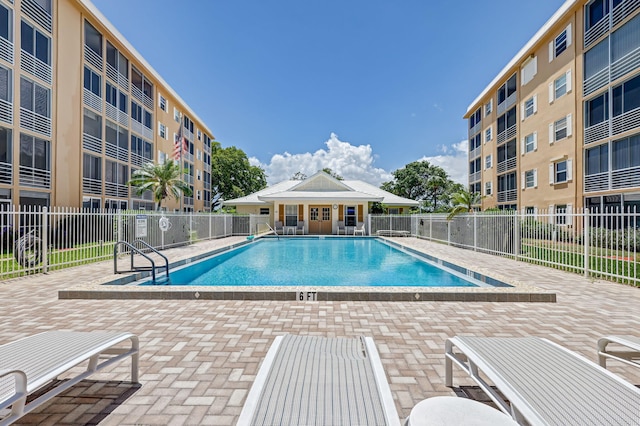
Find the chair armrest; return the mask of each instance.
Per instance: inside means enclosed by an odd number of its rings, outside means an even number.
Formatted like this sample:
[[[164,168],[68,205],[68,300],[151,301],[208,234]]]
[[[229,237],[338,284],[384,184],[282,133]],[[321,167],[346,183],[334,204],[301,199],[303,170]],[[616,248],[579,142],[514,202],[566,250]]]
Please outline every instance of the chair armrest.
[[[13,395],[6,399],[0,402],[0,409],[4,409],[11,406],[11,413],[10,417],[16,416],[21,417],[26,402],[27,394],[27,376],[23,371],[14,369],[13,370],[7,369],[2,369],[0,372],[0,378],[10,376],[15,376],[15,390]]]

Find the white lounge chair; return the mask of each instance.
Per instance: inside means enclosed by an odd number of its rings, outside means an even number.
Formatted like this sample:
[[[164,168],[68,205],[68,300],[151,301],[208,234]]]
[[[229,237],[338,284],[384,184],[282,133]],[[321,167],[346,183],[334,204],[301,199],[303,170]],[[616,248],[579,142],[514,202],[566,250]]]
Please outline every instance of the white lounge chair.
[[[337,221],[337,235],[340,235],[341,232],[346,235],[347,229],[346,231],[345,222],[343,221]]]
[[[399,426],[400,422],[378,353],[372,338],[367,337],[355,338],[327,338],[315,336],[304,336],[287,335],[276,337],[259,370],[236,425],[362,425],[392,425]]]
[[[640,389],[585,358],[546,339],[531,337],[518,338],[470,337],[457,336],[446,340],[446,386],[453,386],[452,363],[462,368],[496,404],[504,413],[511,415],[519,424],[542,425],[592,425],[637,424],[640,419]],[[505,398],[492,388],[492,383]]]
[[[295,232],[296,234],[300,233],[300,234],[304,235],[304,222],[303,220],[299,220],[297,223],[296,229]]]
[[[606,368],[606,361],[608,358],[617,360],[633,366],[640,367],[640,337],[630,336],[608,336],[598,340],[598,349],[599,363],[601,366]],[[618,347],[612,348],[608,347],[611,343]],[[618,346],[623,346],[625,350],[619,350]]]
[[[359,233],[360,234],[364,236],[365,234],[365,223],[363,222],[358,222],[357,227],[354,228],[354,232],[353,234],[354,236]]]
[[[48,331],[28,337],[0,346],[0,425],[4,426],[14,422],[34,409],[89,376],[120,360],[130,356],[132,360],[131,373],[133,382],[138,383],[139,343],[138,337],[130,333],[108,332],[78,332]],[[69,370],[85,361],[88,361],[87,369],[74,377],[68,379],[27,404],[26,397]],[[122,347],[121,343],[129,341],[129,347]],[[8,411],[8,415],[2,419],[3,411]]]
[[[279,235],[283,235],[284,233],[284,229],[283,222],[281,221],[275,221],[274,224],[274,232]]]

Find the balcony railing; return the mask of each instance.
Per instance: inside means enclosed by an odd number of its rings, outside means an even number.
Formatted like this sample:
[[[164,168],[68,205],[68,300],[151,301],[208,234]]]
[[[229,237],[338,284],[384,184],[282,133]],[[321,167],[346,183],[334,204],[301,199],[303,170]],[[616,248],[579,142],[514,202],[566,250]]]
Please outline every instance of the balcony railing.
[[[638,47],[621,58],[611,64],[611,81],[614,81],[623,76],[633,71],[637,70],[640,65],[640,47]]]
[[[142,102],[144,102],[144,98],[142,90],[136,86],[132,84],[131,88],[131,92],[132,96]]]
[[[14,58],[13,60],[14,52],[14,43],[2,37],[0,37],[0,59],[1,59],[12,64],[14,63]]]
[[[82,144],[83,142],[83,149],[89,151],[95,152],[101,154],[102,152],[102,141],[101,139],[83,132]]]
[[[141,166],[148,162],[152,162],[152,159],[147,158],[143,156],[133,152],[131,152],[131,161],[132,165]]]
[[[47,83],[47,84],[51,85],[52,81],[52,69],[51,65],[45,63],[40,60],[33,55],[28,52],[21,50],[21,70],[34,76]]]
[[[602,173],[594,174],[585,176],[585,192],[592,192],[605,191],[610,189],[610,172],[604,172]]]
[[[476,148],[470,151],[469,154],[469,159],[472,159],[477,157],[481,155],[482,151],[481,147],[476,147]]]
[[[604,35],[609,32],[610,29],[632,14],[634,10],[640,7],[640,0],[624,0],[613,9],[612,17],[610,14],[605,15],[600,21],[584,33],[584,48],[587,49],[592,44]]]
[[[481,178],[481,172],[479,171],[477,172],[476,172],[469,174],[469,183],[471,183],[479,181]]]
[[[633,188],[640,187],[640,167],[633,167],[625,169],[617,170],[612,172],[611,177],[611,185],[612,189],[618,189]]]
[[[517,163],[517,159],[518,158],[514,157],[501,162],[498,162],[496,167],[497,171],[497,173],[502,173],[512,169],[516,168]]]
[[[114,197],[123,198],[127,198],[129,193],[129,188],[127,185],[110,182],[105,182],[105,195]]]
[[[611,120],[612,126],[611,125],[613,135],[617,135],[624,132],[640,127],[640,107],[615,117]]]
[[[11,102],[4,100],[0,99],[0,122],[3,122],[9,124],[13,124],[13,105]]]
[[[127,77],[122,74],[111,65],[108,62],[106,65],[106,71],[107,77],[117,84],[123,89],[128,92],[129,90],[129,81]]]
[[[125,127],[129,127],[129,118],[128,114],[122,111],[118,108],[107,102],[106,105],[106,113],[107,117]]]
[[[469,129],[469,137],[473,136],[479,132],[481,131],[481,123],[476,123],[473,127]]]
[[[13,168],[11,163],[0,162],[0,183],[2,184],[6,184],[11,185],[13,182]]]
[[[24,166],[19,166],[19,184],[26,186],[39,188],[50,189],[51,187],[51,172],[47,170],[38,169]]]
[[[83,194],[91,194],[102,195],[102,182],[103,181],[84,177],[82,182],[83,186]]]
[[[103,70],[103,61],[101,57],[88,46],[84,44],[84,52],[85,60],[94,67],[101,71]]]
[[[517,190],[513,189],[514,190],[510,190],[499,192],[497,194],[497,200],[499,203],[506,202],[512,202],[517,200]]]
[[[30,18],[41,26],[51,34],[52,30],[52,16],[34,0],[22,0],[21,5],[21,11]]]
[[[585,145],[595,142],[599,140],[604,139],[610,136],[610,129],[609,127],[610,123],[608,119],[602,122],[587,128],[584,131],[584,141]]]
[[[89,107],[101,113],[102,111],[102,98],[101,98],[89,90],[85,88],[83,90],[83,101],[84,105]]]
[[[497,115],[500,115],[508,110],[511,106],[515,104],[517,99],[517,92],[514,92],[501,103],[498,105],[496,109]]]
[[[25,108],[20,107],[20,126],[25,129],[33,131],[39,133],[48,137],[51,137],[51,119],[47,117],[43,116]]]
[[[127,148],[124,148],[108,142],[105,142],[105,151],[107,156],[119,160],[123,162],[128,162],[128,154],[129,152]]]
[[[497,135],[497,144],[500,144],[515,137],[516,135],[517,130],[517,126],[513,125],[507,129]]]
[[[583,87],[584,96],[587,96],[592,93],[608,84],[609,80],[609,67],[606,67],[587,79],[584,80]]]

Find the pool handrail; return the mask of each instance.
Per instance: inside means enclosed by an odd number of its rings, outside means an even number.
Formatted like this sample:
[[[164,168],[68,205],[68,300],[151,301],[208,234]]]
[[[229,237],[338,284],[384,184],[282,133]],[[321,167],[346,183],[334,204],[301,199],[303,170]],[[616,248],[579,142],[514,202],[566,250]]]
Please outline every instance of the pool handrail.
[[[278,235],[276,230],[273,228],[271,226],[268,222],[263,222],[271,231],[275,234],[279,241],[279,235]]]
[[[157,281],[156,280],[156,266],[154,260],[132,244],[126,241],[122,240],[116,243],[114,247],[114,274],[139,271],[142,270],[150,270],[152,275],[153,282]],[[121,244],[130,249],[130,261],[131,269],[128,271],[119,271],[117,267],[117,260],[118,248]],[[140,255],[148,260],[151,264],[150,269],[144,268],[134,268],[134,261],[133,259],[134,253],[140,254]],[[166,257],[161,254],[155,249],[153,247],[149,246],[153,252],[157,253],[165,259],[166,265],[165,263],[166,274],[167,280],[169,277],[169,270],[168,261]]]

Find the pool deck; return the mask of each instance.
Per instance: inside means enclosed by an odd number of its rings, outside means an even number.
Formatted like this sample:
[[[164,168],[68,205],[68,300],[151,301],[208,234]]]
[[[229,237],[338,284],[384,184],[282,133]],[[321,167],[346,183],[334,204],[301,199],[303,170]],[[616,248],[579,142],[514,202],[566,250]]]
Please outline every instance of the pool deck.
[[[141,348],[140,371],[141,386],[129,385],[129,363],[117,364],[70,389],[22,419],[23,424],[194,424],[231,425],[235,423],[260,365],[275,336],[289,333],[335,337],[364,335],[374,337],[400,417],[406,417],[414,405],[425,398],[441,395],[454,395],[454,391],[444,385],[444,342],[447,337],[457,335],[508,336],[542,336],[596,361],[596,339],[611,334],[638,334],[640,329],[640,288],[591,279],[575,274],[411,238],[397,238],[398,242],[427,252],[438,258],[493,275],[497,274],[556,295],[556,303],[452,301],[389,302],[381,301],[330,301],[308,302],[265,300],[177,300],[59,299],[59,292],[113,277],[113,262],[105,262],[29,277],[0,282],[1,322],[0,343],[10,342],[24,336],[51,329],[86,331],[98,330],[129,331],[139,335]],[[170,260],[185,259],[243,239],[228,238],[165,251]],[[609,369],[632,383],[640,386],[640,369],[611,361]],[[455,383],[473,385],[457,370]]]

